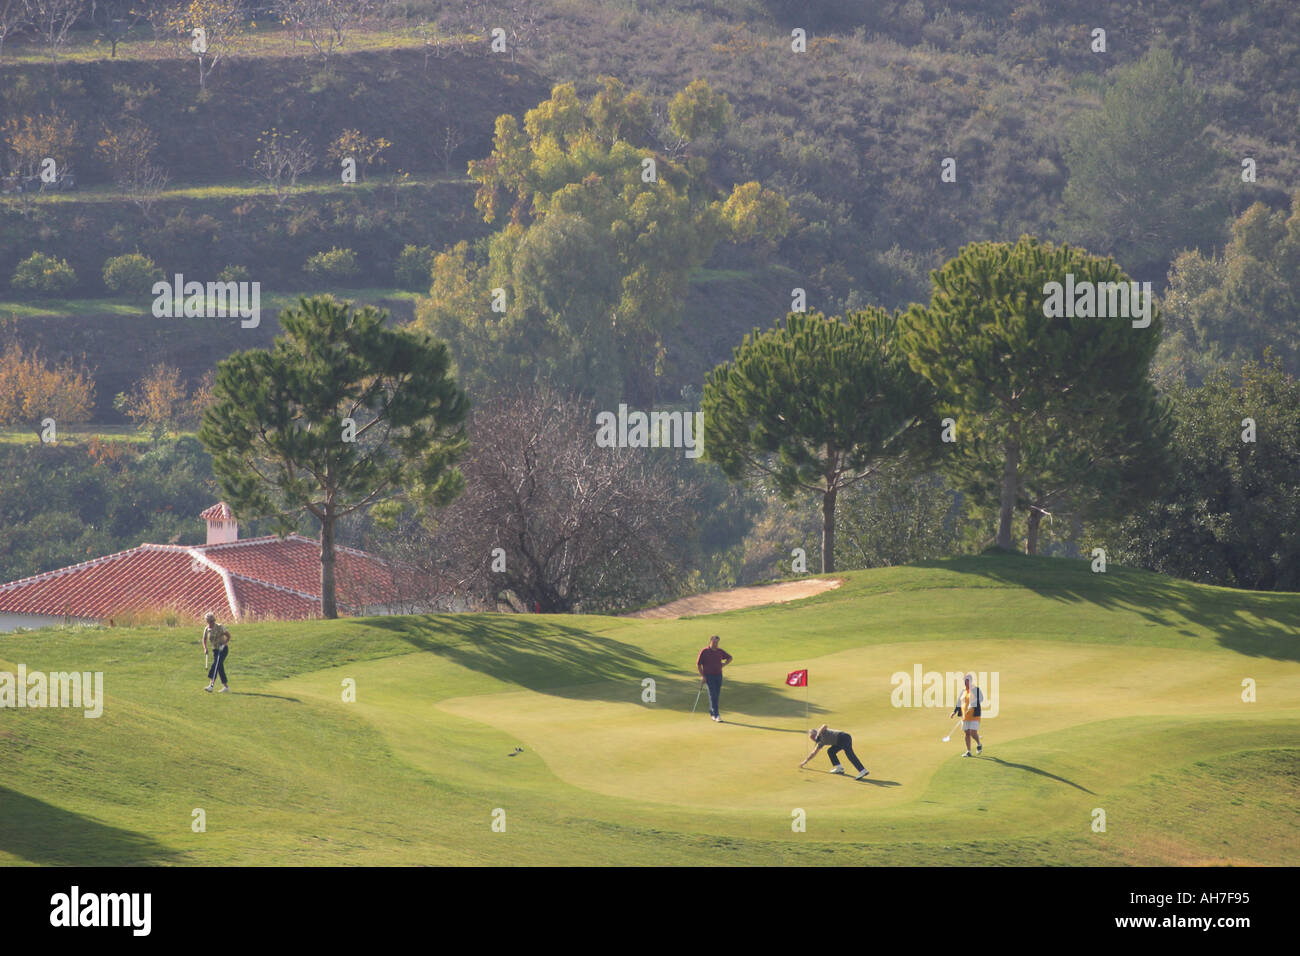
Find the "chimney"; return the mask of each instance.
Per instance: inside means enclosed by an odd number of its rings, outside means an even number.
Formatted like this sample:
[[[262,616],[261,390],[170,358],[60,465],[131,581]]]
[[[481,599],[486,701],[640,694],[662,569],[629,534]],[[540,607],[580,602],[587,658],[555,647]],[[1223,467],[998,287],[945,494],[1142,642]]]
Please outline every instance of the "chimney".
[[[207,545],[231,543],[238,541],[238,526],[232,511],[225,502],[220,502],[201,513],[201,517],[207,522]]]

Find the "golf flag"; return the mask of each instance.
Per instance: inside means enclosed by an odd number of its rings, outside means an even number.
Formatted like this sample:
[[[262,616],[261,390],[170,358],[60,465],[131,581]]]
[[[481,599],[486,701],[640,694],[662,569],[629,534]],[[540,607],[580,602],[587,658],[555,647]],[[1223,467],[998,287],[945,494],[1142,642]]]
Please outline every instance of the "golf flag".
[[[805,668],[791,673],[787,675],[786,682],[788,686],[801,686],[808,687],[808,672]]]

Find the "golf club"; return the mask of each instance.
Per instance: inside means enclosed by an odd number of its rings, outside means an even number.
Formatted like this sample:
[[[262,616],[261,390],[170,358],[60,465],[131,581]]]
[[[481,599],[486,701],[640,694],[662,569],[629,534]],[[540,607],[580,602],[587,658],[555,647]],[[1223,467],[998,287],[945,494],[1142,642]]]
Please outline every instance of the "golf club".
[[[950,740],[952,733],[956,731],[958,727],[962,722],[960,717],[950,730],[947,735],[942,738],[942,742],[947,742]]]
[[[699,700],[705,685],[705,682],[702,680],[699,690],[697,692],[697,696],[695,702],[692,709],[692,714],[694,714],[698,705]]]

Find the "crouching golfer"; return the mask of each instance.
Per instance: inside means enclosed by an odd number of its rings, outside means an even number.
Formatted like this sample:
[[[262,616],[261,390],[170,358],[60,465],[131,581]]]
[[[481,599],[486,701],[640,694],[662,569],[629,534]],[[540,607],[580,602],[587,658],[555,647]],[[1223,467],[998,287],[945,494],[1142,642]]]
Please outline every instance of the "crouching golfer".
[[[203,647],[206,659],[208,651],[209,640],[211,640],[213,658],[208,673],[210,681],[204,690],[213,692],[215,681],[219,675],[223,685],[219,692],[228,692],[228,682],[224,667],[224,662],[228,654],[228,646],[231,639],[229,632],[224,626],[217,624],[213,613],[209,612],[206,616],[206,625],[203,632]]]
[[[971,741],[974,740],[976,745],[976,755],[982,754],[982,743],[979,733],[982,702],[984,698],[981,690],[976,686],[972,673],[967,673],[964,677],[964,689],[959,695],[953,712],[950,717],[961,715],[966,747],[963,757],[971,757]]]
[[[799,766],[802,768],[825,746],[829,747],[828,754],[832,767],[830,774],[841,774],[845,772],[838,759],[839,752],[843,750],[848,759],[858,771],[856,779],[861,780],[869,774],[852,749],[852,739],[850,734],[828,728],[825,723],[815,730],[809,730],[808,735],[817,745]]]
[[[711,718],[716,722],[721,722],[719,707],[723,667],[732,661],[733,657],[719,646],[720,639],[718,635],[712,635],[709,640],[709,644],[700,651],[697,660],[697,670],[708,688]]]

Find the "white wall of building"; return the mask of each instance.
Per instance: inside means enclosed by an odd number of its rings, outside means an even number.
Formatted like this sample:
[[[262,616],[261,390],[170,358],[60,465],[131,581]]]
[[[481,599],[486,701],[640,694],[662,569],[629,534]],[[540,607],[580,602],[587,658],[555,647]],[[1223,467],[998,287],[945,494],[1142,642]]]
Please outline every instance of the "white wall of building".
[[[68,619],[61,616],[57,616],[15,613],[0,611],[0,633],[11,632],[19,628],[29,628],[33,629],[63,624],[66,620],[72,623],[95,623],[89,620]]]

